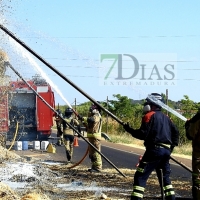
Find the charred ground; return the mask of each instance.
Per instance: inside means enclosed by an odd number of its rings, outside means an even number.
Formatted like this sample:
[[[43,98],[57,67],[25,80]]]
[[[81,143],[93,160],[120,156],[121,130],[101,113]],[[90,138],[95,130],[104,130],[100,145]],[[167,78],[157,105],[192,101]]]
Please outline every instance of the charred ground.
[[[79,165],[74,168],[70,168],[73,164],[60,163],[47,160],[39,159],[21,156],[18,155],[14,152],[1,148],[1,161],[0,168],[2,176],[0,188],[0,197],[5,200],[12,199],[18,199],[22,200],[25,199],[60,200],[65,199],[76,200],[80,199],[85,200],[100,199],[125,200],[129,199],[132,187],[133,176],[136,170],[124,169],[119,169],[127,177],[124,177],[115,171],[116,170],[105,169],[100,173],[93,173],[87,172],[87,167],[83,165]],[[171,177],[172,181],[177,197],[186,198],[191,197],[191,180],[185,180],[181,177]],[[148,180],[145,192],[145,199],[157,199],[161,194],[157,178],[155,173],[153,173]],[[23,189],[19,184],[24,184]],[[9,186],[12,181],[12,186],[12,187]],[[16,184],[14,188],[13,184]]]

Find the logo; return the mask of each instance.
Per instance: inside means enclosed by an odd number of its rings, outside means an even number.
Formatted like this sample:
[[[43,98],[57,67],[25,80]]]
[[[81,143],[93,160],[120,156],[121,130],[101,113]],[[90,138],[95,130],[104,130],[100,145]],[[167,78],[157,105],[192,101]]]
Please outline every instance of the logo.
[[[115,86],[154,86],[176,86],[176,79],[177,58],[176,54],[100,54],[99,80],[99,84],[106,86],[110,85]]]

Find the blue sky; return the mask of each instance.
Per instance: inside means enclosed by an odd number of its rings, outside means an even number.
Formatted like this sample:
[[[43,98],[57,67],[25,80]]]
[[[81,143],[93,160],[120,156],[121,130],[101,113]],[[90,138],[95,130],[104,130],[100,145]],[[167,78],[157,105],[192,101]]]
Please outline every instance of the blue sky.
[[[1,17],[0,22],[37,53],[81,89],[95,99],[101,101],[108,99],[113,99],[113,94],[119,94],[134,99],[139,99],[146,98],[147,94],[154,92],[163,93],[168,89],[169,99],[176,101],[184,98],[183,95],[188,95],[190,99],[196,102],[200,102],[200,96],[197,89],[200,83],[199,73],[200,67],[200,30],[199,25],[200,17],[199,10],[200,2],[196,1],[160,1],[156,0],[152,1],[147,0],[139,1],[128,0],[120,1],[95,1],[87,0],[83,1],[51,0],[12,0],[9,2],[2,0],[0,3]],[[116,84],[117,63],[110,75],[107,85],[100,84],[104,78],[104,73],[111,66],[100,61],[101,54],[118,54],[122,55],[126,54],[133,55],[138,59],[141,65],[145,60],[148,69],[145,69],[145,76],[149,78],[155,64],[158,68],[158,71],[162,78],[171,74],[163,70],[164,66],[160,60],[161,56],[167,64],[173,64],[175,68],[173,72],[175,76],[167,85],[158,85],[157,75],[152,75],[152,80],[155,85],[145,84],[144,80],[140,81],[142,72],[140,67],[138,75],[131,79],[124,80],[127,84],[123,85],[121,81],[119,85]],[[57,86],[68,101],[72,104],[76,98],[77,103],[82,103],[88,101],[88,99],[35,58],[34,58],[48,76]],[[0,48],[6,50],[11,60],[12,65],[17,67],[24,77],[29,77],[35,74],[31,64],[25,61],[11,51],[7,41],[8,37],[0,30],[1,43]],[[124,77],[129,77],[133,72],[131,66],[132,61],[126,62],[128,58],[123,57],[123,66],[129,70],[123,69]],[[62,98],[56,94],[56,103],[65,104]],[[102,65],[106,65],[106,69],[102,71]],[[135,82],[133,86],[127,85],[131,82]],[[136,81],[141,83],[136,86]],[[114,86],[109,83],[115,82]],[[172,80],[175,84],[171,85]]]

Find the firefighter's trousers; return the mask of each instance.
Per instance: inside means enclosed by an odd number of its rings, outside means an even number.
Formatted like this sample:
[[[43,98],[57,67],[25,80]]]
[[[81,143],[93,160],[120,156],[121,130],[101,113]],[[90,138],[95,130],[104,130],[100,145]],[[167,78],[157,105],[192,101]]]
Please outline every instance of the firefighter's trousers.
[[[63,135],[59,133],[57,133],[57,137],[59,138],[57,142],[57,143],[60,147],[63,143]]]
[[[193,199],[195,200],[199,200],[200,198],[200,153],[198,152],[193,151],[192,156],[192,167],[193,171],[192,176],[192,183],[193,183],[192,187],[192,191]]]
[[[73,155],[73,149],[74,139],[74,135],[72,135],[64,134],[63,137],[64,144],[66,152],[67,160],[70,161],[71,161],[71,159]]]
[[[90,167],[93,169],[101,170],[102,168],[102,160],[101,156],[94,148],[89,145],[89,157],[91,161],[92,166]],[[101,145],[100,140],[99,140],[95,138],[91,137],[87,139],[89,140],[89,141],[100,153],[101,149]]]
[[[168,149],[158,146],[153,146],[151,147],[147,147],[145,152],[134,176],[133,191],[131,195],[131,200],[139,200],[143,199],[144,193],[145,188],[147,180],[154,169],[156,171],[160,185],[162,185],[160,172],[162,169],[163,177],[163,187],[165,198],[165,199],[169,200],[173,200],[175,199],[175,195],[174,190],[171,184],[170,177],[169,178],[170,174],[171,171],[169,162],[171,151]]]
[[[59,138],[57,142],[58,145],[62,145],[63,143],[63,134],[61,128],[61,120],[57,120],[56,122],[57,128],[57,137]]]

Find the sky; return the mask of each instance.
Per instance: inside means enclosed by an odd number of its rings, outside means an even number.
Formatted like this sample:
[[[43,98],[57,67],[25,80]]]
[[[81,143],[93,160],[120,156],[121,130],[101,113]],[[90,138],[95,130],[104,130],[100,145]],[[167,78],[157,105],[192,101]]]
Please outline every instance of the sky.
[[[147,0],[139,1],[130,0],[118,1],[95,1],[87,0],[83,1],[53,0],[0,0],[0,24],[7,28],[12,33],[52,66],[58,72],[66,77],[68,81],[65,80],[34,56],[28,52],[34,61],[40,66],[60,92],[55,91],[56,104],[65,105],[67,100],[71,105],[83,103],[88,101],[87,95],[98,101],[104,101],[114,99],[113,95],[119,94],[135,100],[146,98],[148,94],[154,92],[166,94],[168,90],[168,98],[174,101],[180,101],[186,94],[192,100],[196,102],[200,102],[200,96],[198,92],[198,87],[200,84],[199,72],[200,68],[200,29],[199,25],[200,17],[199,10],[200,2],[196,1]],[[35,74],[34,64],[21,52],[16,52],[18,48],[7,34],[0,30],[0,49],[3,49],[8,55],[10,63],[27,79]],[[79,89],[74,88],[70,83],[76,85]],[[87,94],[86,96],[81,93],[80,90]],[[63,97],[58,94],[62,93]]]

